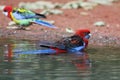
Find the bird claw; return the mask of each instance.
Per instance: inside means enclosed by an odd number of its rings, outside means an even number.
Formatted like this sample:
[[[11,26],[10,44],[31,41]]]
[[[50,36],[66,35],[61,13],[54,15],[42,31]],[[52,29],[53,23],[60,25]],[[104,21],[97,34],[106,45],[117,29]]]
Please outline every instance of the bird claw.
[[[29,29],[31,28],[20,26],[16,29],[19,30],[31,30]]]
[[[25,30],[25,27],[20,26],[16,29],[19,30]]]

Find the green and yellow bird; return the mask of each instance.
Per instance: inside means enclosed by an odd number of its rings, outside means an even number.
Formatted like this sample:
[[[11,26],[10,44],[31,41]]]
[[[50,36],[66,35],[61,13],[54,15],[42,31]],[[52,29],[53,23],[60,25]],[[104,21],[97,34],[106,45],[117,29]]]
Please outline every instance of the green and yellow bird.
[[[3,14],[4,14],[17,24],[23,27],[26,26],[28,26],[32,24],[33,23],[34,23],[44,26],[51,28],[55,28],[57,27],[45,21],[39,19],[42,18],[46,18],[46,16],[42,14],[39,14],[24,8],[12,8],[12,6],[5,6],[3,10]]]

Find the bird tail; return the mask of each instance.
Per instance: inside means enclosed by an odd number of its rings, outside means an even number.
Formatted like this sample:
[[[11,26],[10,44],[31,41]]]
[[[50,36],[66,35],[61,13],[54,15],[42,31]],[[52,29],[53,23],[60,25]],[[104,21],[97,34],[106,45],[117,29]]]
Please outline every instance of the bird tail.
[[[44,26],[51,28],[58,28],[52,24],[49,23],[45,21],[37,19],[38,20],[33,21],[34,23]]]
[[[34,50],[22,51],[14,51],[15,54],[55,54],[57,51],[53,49],[46,49],[42,50]]]

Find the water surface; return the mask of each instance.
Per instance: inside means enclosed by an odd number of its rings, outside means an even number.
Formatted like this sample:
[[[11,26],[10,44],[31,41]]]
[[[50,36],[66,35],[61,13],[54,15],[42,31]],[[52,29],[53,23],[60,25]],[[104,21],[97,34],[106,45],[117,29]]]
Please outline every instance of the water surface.
[[[11,40],[1,39],[0,42],[0,80],[120,80],[120,49],[118,48],[112,48],[108,47],[102,48],[89,48],[83,55],[73,54],[69,54],[51,55],[46,55],[28,54],[15,54],[14,51],[20,51],[41,49],[40,47],[36,46],[36,42],[26,41],[22,40],[24,41]]]

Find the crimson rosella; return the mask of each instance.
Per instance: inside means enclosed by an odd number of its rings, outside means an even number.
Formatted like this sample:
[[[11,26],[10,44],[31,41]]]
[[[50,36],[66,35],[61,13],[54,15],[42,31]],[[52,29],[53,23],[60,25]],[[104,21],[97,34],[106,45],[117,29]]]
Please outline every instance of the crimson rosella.
[[[19,51],[14,53],[21,54],[59,54],[68,53],[77,54],[84,55],[84,52],[83,54],[84,49],[88,46],[88,41],[91,35],[90,36],[90,31],[87,29],[79,29],[81,30],[77,30],[75,34],[69,37],[67,37],[63,38],[56,42],[41,42],[38,44],[37,42],[38,46],[43,47],[47,48],[46,49],[34,50],[24,51]],[[80,65],[76,63],[77,68],[78,67],[82,67],[84,65]],[[87,59],[87,56],[84,58]]]
[[[45,21],[38,19],[41,18],[46,18],[46,16],[45,15],[36,13],[32,11],[28,10],[24,8],[12,8],[12,6],[5,6],[3,10],[3,13],[13,21],[17,24],[21,26],[21,27],[26,26],[28,26],[32,24],[33,23],[34,23],[45,26],[51,28],[57,28],[55,26]]]
[[[58,53],[62,52],[66,52],[64,51],[69,52],[75,52],[84,50],[88,45],[88,41],[91,35],[90,32],[90,30],[86,29],[80,29],[76,31],[75,34],[71,35],[73,36],[63,38],[53,43],[48,43],[44,42],[46,43],[42,42],[43,43],[39,45],[42,47],[47,47],[55,49]]]

